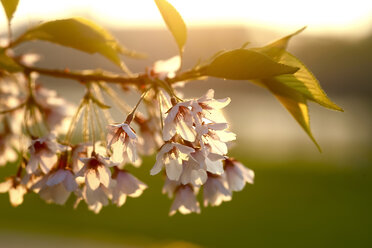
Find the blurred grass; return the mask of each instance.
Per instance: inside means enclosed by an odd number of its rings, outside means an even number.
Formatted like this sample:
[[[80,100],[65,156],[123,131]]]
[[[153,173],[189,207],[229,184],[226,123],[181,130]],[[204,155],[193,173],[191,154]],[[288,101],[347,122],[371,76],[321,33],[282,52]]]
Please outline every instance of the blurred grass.
[[[11,207],[5,194],[0,194],[1,218],[1,229],[14,232],[55,235],[59,236],[120,244],[131,244],[142,247],[192,247],[185,243],[176,243],[172,246],[168,243],[172,241],[185,241],[209,247],[369,247],[372,242],[372,199],[371,195],[372,183],[372,163],[362,166],[355,164],[349,167],[341,166],[334,162],[309,163],[300,159],[284,162],[268,163],[262,160],[245,158],[237,153],[237,157],[256,172],[256,182],[253,186],[249,185],[242,192],[234,193],[233,200],[218,207],[202,209],[201,215],[194,214],[185,216],[179,215],[168,217],[168,212],[171,202],[167,197],[161,194],[162,181],[161,176],[150,177],[148,172],[152,165],[154,158],[146,158],[142,168],[133,170],[136,175],[150,186],[140,198],[136,199],[129,198],[121,209],[113,206],[105,207],[98,216],[87,210],[83,202],[76,211],[72,209],[72,198],[67,206],[47,205],[34,194],[27,195],[24,204],[16,208]],[[1,176],[8,175],[16,168],[2,168],[0,172]]]

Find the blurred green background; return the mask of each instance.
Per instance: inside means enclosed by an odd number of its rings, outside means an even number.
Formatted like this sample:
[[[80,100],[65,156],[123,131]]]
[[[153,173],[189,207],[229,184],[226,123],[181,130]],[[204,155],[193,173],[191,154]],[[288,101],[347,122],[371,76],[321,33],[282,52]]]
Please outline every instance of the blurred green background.
[[[324,150],[321,155],[298,125],[286,111],[268,92],[247,82],[235,82],[219,80],[191,83],[184,90],[187,97],[201,96],[208,88],[215,88],[217,97],[232,97],[232,102],[225,112],[232,124],[232,130],[238,134],[237,144],[230,153],[256,172],[256,183],[248,186],[242,192],[234,193],[233,200],[218,207],[202,208],[202,214],[167,216],[172,201],[161,194],[162,176],[149,177],[149,171],[155,161],[153,157],[146,158],[141,169],[132,169],[133,173],[150,186],[139,199],[130,198],[122,208],[105,207],[98,216],[88,211],[83,202],[76,210],[72,209],[72,198],[66,206],[47,205],[34,194],[27,194],[24,204],[16,208],[10,206],[7,195],[0,194],[0,247],[55,247],[263,247],[371,247],[372,241],[372,138],[371,82],[372,48],[372,34],[355,39],[321,36],[307,36],[306,32],[291,41],[289,50],[308,65],[320,81],[324,89],[335,102],[345,109],[345,113],[338,113],[310,104],[313,133]],[[189,37],[185,53],[185,68],[191,67],[200,58],[206,59],[219,50],[240,47],[245,41],[252,41],[252,46],[264,44],[286,34],[259,29],[218,26],[206,28],[194,28],[189,31]],[[176,55],[177,49],[169,33],[165,29],[112,30],[115,36],[127,46],[149,54],[147,61],[126,59],[129,67],[138,73],[155,61]],[[115,70],[105,59],[42,42],[36,42],[20,46],[15,53],[34,52],[42,54],[42,60],[36,65],[51,68],[87,69],[99,67],[109,70]],[[76,102],[84,93],[82,87],[74,82],[44,77],[39,80],[47,87],[56,89],[61,96]],[[0,169],[1,178],[14,173],[17,168],[10,166]],[[133,104],[135,96],[129,95],[127,101]],[[117,114],[118,121],[123,119],[122,114]]]

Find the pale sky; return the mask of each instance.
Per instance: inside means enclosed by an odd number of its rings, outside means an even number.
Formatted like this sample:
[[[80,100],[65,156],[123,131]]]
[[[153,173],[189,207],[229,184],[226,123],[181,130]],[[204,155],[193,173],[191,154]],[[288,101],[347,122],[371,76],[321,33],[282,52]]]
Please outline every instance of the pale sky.
[[[337,1],[331,0],[313,0],[309,1],[293,0],[216,0],[169,0],[179,11],[188,26],[218,24],[226,24],[254,26],[259,26],[284,32],[295,30],[303,26],[308,25],[307,34],[318,34],[322,33],[340,35],[351,35],[362,36],[372,32],[372,0]],[[130,27],[137,28],[141,26],[159,26],[164,24],[153,0],[65,0],[61,1],[39,0],[20,0],[19,7],[14,18],[14,26],[39,20],[47,20],[70,17],[87,13],[99,23],[103,25],[112,25],[118,27]],[[6,31],[6,23],[5,14],[0,12],[0,29]]]

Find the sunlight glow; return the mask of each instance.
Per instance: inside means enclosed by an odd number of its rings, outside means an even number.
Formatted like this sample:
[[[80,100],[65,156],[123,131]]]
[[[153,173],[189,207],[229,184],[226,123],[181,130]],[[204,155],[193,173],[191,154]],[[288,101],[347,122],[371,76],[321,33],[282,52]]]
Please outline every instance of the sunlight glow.
[[[279,1],[271,0],[250,1],[242,0],[190,0],[186,1],[176,0],[169,0],[179,11],[189,26],[202,25],[234,25],[259,26],[267,28],[285,30],[292,30],[307,25],[309,32],[318,33],[345,34],[345,32],[355,34],[365,33],[371,30],[372,22],[372,1],[361,0],[347,1],[329,1],[319,0],[305,1],[283,0]],[[14,20],[15,24],[40,20],[54,19],[79,15],[96,20],[101,23],[118,27],[133,28],[164,25],[155,5],[152,0],[121,1],[109,0],[102,1],[92,0],[72,0],[56,1],[35,0],[31,1],[21,1]],[[4,29],[6,20],[4,15],[0,15],[0,27]]]

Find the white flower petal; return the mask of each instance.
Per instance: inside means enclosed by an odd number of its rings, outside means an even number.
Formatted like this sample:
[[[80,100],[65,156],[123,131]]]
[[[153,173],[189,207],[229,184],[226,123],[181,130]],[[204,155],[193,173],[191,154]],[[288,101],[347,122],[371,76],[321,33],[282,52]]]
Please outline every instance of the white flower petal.
[[[98,166],[97,168],[97,172],[99,176],[100,180],[100,181],[105,187],[109,187],[110,182],[111,178],[111,173],[110,169],[105,166]]]
[[[185,140],[192,142],[194,142],[196,137],[196,132],[194,128],[193,128],[191,123],[191,126],[187,123],[184,121],[181,120],[176,122],[176,132]]]
[[[136,135],[129,125],[125,123],[123,125],[122,123],[122,128],[127,135],[132,139],[136,139]]]
[[[58,170],[52,174],[51,174],[46,183],[46,185],[51,186],[61,183],[65,178],[68,172],[67,171],[63,169],[60,169]]]
[[[169,213],[170,216],[174,215],[177,211],[177,209],[180,213],[184,214],[188,214],[193,212],[200,213],[200,208],[199,203],[196,198],[192,189],[188,186],[183,186],[179,188],[177,192]]]
[[[30,158],[26,167],[26,171],[28,174],[32,174],[36,172],[38,167],[39,161],[38,157],[36,156],[32,153],[31,152]]]
[[[88,169],[86,173],[86,179],[85,181],[89,189],[93,191],[97,189],[98,188],[100,184],[100,180],[99,175],[98,175],[96,170],[92,169]]]
[[[49,172],[53,167],[56,163],[58,159],[57,155],[55,154],[46,154],[42,156],[40,156],[40,167],[43,173],[45,174],[49,173]]]
[[[166,144],[162,146],[162,147],[158,153],[156,157],[156,161],[153,167],[150,172],[150,175],[155,175],[159,173],[162,169],[164,164],[164,154],[168,152],[172,149],[173,149],[174,145],[173,143],[166,143]]]
[[[214,161],[206,157],[205,160],[206,167],[207,171],[213,174],[219,175],[223,174],[224,170],[223,169],[223,165],[222,160],[218,160]]]
[[[179,179],[182,172],[182,160],[179,159],[174,157],[175,156],[172,156],[165,160],[165,165],[167,177],[171,180],[177,181]]]
[[[191,147],[183,145],[178,143],[175,143],[173,144],[175,148],[176,147],[181,153],[189,155],[191,153],[195,152],[195,150]]]
[[[167,122],[169,123],[164,123],[163,130],[163,140],[165,141],[169,141],[176,133],[176,124],[173,122]]]
[[[71,192],[75,191],[78,187],[78,185],[76,181],[75,176],[71,173],[73,172],[68,172],[66,176],[64,181],[63,182],[64,186],[67,191]]]

